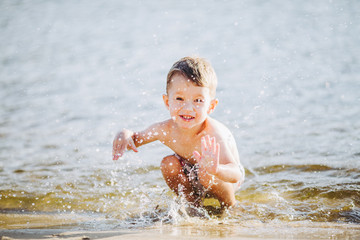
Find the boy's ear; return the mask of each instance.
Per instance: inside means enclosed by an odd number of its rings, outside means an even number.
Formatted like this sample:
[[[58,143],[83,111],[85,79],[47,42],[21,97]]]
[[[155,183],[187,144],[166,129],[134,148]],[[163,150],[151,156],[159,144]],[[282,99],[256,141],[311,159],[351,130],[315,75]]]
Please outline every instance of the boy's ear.
[[[207,113],[210,114],[213,112],[218,104],[219,100],[217,99],[213,99],[210,103],[210,105]]]
[[[168,110],[169,110],[169,99],[167,95],[165,94],[163,94],[163,100],[165,105]]]

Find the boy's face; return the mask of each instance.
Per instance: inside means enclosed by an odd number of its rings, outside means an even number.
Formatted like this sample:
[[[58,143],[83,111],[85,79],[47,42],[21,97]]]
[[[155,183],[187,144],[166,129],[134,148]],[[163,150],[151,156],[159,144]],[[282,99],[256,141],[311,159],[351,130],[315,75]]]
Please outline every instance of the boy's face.
[[[204,122],[206,118],[215,108],[219,100],[215,99],[211,100],[210,89],[206,87],[201,87],[197,86],[183,75],[178,73],[177,73],[172,76],[171,80],[171,84],[168,90],[168,95],[163,95],[164,102],[170,112],[171,117],[179,127],[190,129],[194,127],[199,126]]]

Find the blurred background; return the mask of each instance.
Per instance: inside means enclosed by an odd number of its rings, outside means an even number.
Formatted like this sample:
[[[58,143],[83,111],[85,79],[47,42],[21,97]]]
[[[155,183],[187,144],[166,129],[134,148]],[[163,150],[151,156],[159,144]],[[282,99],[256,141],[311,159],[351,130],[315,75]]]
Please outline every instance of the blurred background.
[[[18,1],[2,0],[0,4],[0,212],[29,212],[93,213],[109,215],[121,221],[140,211],[138,206],[164,204],[171,194],[162,178],[159,168],[161,158],[172,152],[157,143],[142,147],[139,154],[129,153],[122,159],[114,163],[111,158],[112,142],[115,133],[123,127],[141,131],[152,122],[166,120],[170,116],[162,103],[167,73],[173,63],[183,56],[198,55],[209,60],[217,73],[219,83],[217,94],[220,102],[213,116],[227,125],[237,140],[241,160],[247,171],[247,179],[237,197],[241,205],[233,215],[233,219],[247,219],[292,221],[297,220],[348,222],[360,222],[360,136],[360,1],[275,1],[204,1],[140,1]]]

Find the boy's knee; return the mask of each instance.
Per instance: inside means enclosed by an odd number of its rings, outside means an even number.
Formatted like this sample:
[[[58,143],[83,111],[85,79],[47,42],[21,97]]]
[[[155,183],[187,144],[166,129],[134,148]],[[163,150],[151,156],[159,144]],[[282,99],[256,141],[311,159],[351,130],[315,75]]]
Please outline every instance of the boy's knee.
[[[171,155],[164,158],[163,159],[160,166],[163,175],[170,176],[172,175],[175,176],[179,174],[181,169],[181,166],[179,161],[175,156]]]
[[[233,193],[229,192],[222,192],[221,194],[217,196],[218,199],[221,205],[221,206],[226,208],[234,206],[236,203],[235,195]]]
[[[225,200],[227,201],[222,201],[222,205],[225,207],[231,207],[235,205],[236,204],[236,200],[235,197],[231,197],[228,199]]]
[[[216,183],[212,182],[214,181],[209,175],[208,178],[202,178],[200,179],[200,183],[206,188],[211,189],[210,191],[220,202],[223,208],[224,207],[231,207],[235,205],[236,203],[235,194],[233,189],[233,185],[230,183],[226,183],[219,181]]]

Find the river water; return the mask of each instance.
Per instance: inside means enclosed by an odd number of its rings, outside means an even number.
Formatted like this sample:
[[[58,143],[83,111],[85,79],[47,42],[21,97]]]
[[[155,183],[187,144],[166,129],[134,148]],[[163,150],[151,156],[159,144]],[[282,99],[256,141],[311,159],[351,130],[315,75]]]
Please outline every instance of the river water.
[[[146,227],[157,222],[177,224],[170,212],[176,208],[176,201],[162,178],[159,166],[162,157],[172,152],[158,143],[143,146],[137,154],[130,152],[117,162],[111,159],[112,141],[116,131],[124,127],[139,131],[154,122],[170,117],[162,102],[167,72],[175,61],[186,55],[199,55],[206,58],[213,64],[219,79],[217,95],[220,102],[213,116],[226,124],[234,134],[247,177],[236,197],[240,203],[221,218],[232,223],[239,224],[246,221],[292,223],[300,222],[319,223],[356,224],[360,222],[360,1],[352,1],[108,1],[0,1],[0,228],[65,227],[75,217],[76,227],[100,226],[112,229],[117,228]]]

